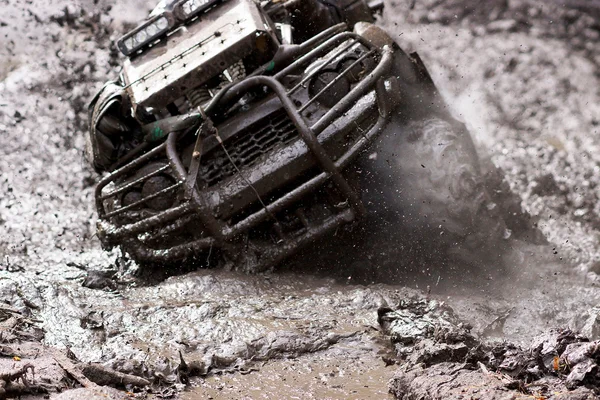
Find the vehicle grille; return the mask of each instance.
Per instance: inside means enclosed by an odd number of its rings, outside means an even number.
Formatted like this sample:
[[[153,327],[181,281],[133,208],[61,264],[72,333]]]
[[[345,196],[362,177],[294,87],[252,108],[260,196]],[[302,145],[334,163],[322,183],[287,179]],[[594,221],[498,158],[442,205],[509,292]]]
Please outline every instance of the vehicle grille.
[[[231,141],[224,144],[231,159],[240,170],[254,164],[261,155],[268,153],[276,147],[287,144],[297,137],[295,126],[284,111],[280,110],[263,119],[247,128],[246,132],[238,135]],[[202,162],[199,173],[199,180],[212,186],[231,176],[235,175],[236,169],[227,156],[223,148],[219,146],[202,157]]]

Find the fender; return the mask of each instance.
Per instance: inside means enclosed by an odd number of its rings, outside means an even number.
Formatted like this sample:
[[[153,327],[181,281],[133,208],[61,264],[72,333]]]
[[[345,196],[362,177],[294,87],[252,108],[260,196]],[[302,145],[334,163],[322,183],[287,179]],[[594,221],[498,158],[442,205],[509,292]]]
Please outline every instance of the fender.
[[[110,154],[114,150],[114,146],[108,137],[98,131],[98,124],[110,108],[117,104],[121,106],[126,97],[124,87],[117,81],[109,81],[104,86],[91,101],[88,107],[89,127],[89,132],[86,139],[86,156],[89,161],[97,172],[101,172],[109,163]],[[109,150],[112,146],[113,150]]]

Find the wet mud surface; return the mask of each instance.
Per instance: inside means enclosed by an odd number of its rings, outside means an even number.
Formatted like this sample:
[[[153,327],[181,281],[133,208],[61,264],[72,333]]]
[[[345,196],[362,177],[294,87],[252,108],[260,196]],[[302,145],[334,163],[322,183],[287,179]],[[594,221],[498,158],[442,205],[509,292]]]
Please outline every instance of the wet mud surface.
[[[211,270],[178,274],[165,280],[140,278],[139,268],[116,252],[102,252],[94,235],[93,185],[97,179],[83,159],[86,103],[103,82],[119,73],[119,60],[110,42],[140,18],[151,5],[141,1],[128,3],[47,1],[42,4],[4,0],[0,20],[0,276],[0,382],[21,394],[35,391],[24,388],[30,382],[40,398],[45,389],[55,398],[124,398],[126,389],[138,397],[195,399],[206,398],[304,398],[453,398],[474,390],[469,382],[490,382],[495,398],[531,398],[537,389],[513,387],[516,380],[527,385],[542,378],[564,398],[588,398],[588,389],[565,387],[570,370],[549,371],[538,376],[510,377],[484,353],[468,360],[459,349],[426,364],[401,350],[392,330],[378,319],[378,309],[397,310],[405,299],[445,301],[455,312],[452,325],[470,325],[466,355],[479,343],[493,349],[493,341],[507,339],[526,353],[534,339],[554,328],[577,330],[592,341],[600,338],[598,275],[600,271],[598,187],[600,154],[597,141],[600,110],[598,19],[594,2],[584,11],[538,2],[443,2],[390,2],[381,23],[405,49],[417,49],[453,110],[467,123],[482,153],[503,169],[511,186],[551,244],[539,245],[513,240],[505,266],[486,266],[475,276],[457,265],[442,269],[430,265],[369,276],[349,270],[323,271],[313,269],[311,259],[262,276]],[[455,388],[436,393],[448,376],[454,377]],[[427,354],[426,340],[446,341],[434,336],[422,339],[416,353]],[[112,391],[91,381],[93,376],[101,385],[104,379],[122,391]],[[35,375],[25,367],[35,358]],[[5,374],[24,372],[9,379]],[[468,393],[485,398],[481,392]]]
[[[325,399],[364,398],[393,399],[386,384],[394,375],[394,369],[382,361],[382,353],[387,355],[388,344],[376,342],[381,340],[380,333],[375,331],[369,334],[343,341],[334,345],[328,349],[314,354],[308,354],[298,358],[276,359],[258,365],[257,370],[247,374],[223,375],[215,375],[194,384],[190,392],[182,395],[182,399],[193,400],[203,396],[207,398],[254,398],[259,399],[300,398]]]

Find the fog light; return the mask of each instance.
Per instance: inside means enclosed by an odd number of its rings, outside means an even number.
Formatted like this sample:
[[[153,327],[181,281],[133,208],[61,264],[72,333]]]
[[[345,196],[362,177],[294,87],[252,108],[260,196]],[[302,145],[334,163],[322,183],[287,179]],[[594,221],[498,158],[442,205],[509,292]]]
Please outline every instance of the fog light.
[[[309,96],[316,99],[319,103],[330,108],[334,106],[345,96],[349,93],[351,86],[349,81],[345,76],[341,76],[335,71],[327,70],[319,73],[314,77],[312,79],[308,88]]]
[[[172,186],[176,182],[169,176],[163,175],[160,175],[149,178],[143,185],[140,197],[145,198],[153,195]],[[173,205],[175,198],[172,193],[166,193],[146,201],[147,206],[157,211],[165,210],[169,208]]]

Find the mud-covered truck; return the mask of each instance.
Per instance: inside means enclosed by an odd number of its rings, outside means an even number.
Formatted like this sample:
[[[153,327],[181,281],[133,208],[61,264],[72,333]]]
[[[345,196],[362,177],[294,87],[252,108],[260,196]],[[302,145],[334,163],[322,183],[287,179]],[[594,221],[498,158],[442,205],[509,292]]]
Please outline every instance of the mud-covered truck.
[[[272,267],[318,239],[332,238],[336,229],[371,218],[394,222],[410,229],[443,231],[453,247],[467,245],[478,231],[506,233],[506,229],[484,184],[473,142],[462,124],[453,119],[417,53],[406,54],[386,32],[374,24],[373,14],[381,5],[359,0],[182,0],[160,2],[146,21],[118,40],[118,48],[126,57],[120,76],[103,87],[90,104],[89,157],[96,171],[103,174],[95,192],[99,238],[106,247],[119,246],[141,264],[166,264],[188,261],[201,265],[227,262],[257,270]]]

